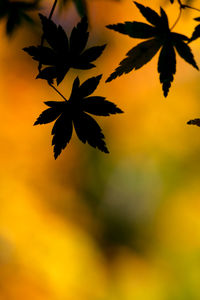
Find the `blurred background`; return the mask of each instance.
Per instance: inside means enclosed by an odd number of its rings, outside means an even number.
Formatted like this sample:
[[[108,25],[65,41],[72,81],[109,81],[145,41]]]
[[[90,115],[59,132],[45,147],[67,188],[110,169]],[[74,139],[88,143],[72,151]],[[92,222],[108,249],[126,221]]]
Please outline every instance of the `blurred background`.
[[[37,73],[37,64],[21,48],[39,44],[41,31],[37,11],[33,15],[37,23],[33,28],[25,23],[9,38],[5,32],[6,18],[1,19],[0,28],[1,45],[0,50],[0,124],[1,155],[0,161],[0,300],[7,300],[153,300],[200,300],[200,128],[185,125],[187,121],[200,116],[200,83],[199,73],[180,58],[177,59],[177,72],[167,99],[163,97],[157,69],[158,53],[153,60],[141,69],[123,76],[105,85],[105,80],[124,57],[128,51],[140,41],[104,28],[107,25],[131,20],[145,21],[131,1],[86,0],[90,27],[89,46],[108,44],[103,54],[96,62],[97,67],[87,71],[71,70],[59,87],[65,96],[69,97],[73,81],[78,73],[81,82],[92,76],[104,73],[96,94],[116,103],[126,113],[107,118],[103,117],[96,118],[103,130],[111,154],[107,155],[86,145],[82,145],[74,133],[70,143],[58,159],[54,161],[51,143],[51,125],[33,127],[33,123],[45,107],[43,102],[49,100],[63,100],[42,80],[34,80]],[[56,22],[60,22],[69,34],[80,18],[73,2],[69,1],[60,10],[58,7],[52,19]],[[180,21],[174,30],[190,36],[197,23],[192,19],[199,16],[199,12],[185,10]],[[161,4],[166,10],[172,26],[178,14],[178,5],[169,1],[149,1],[139,1],[158,11]],[[197,62],[200,66],[199,40],[191,44]],[[53,1],[42,1],[41,13],[48,15]],[[193,1],[193,5],[198,7],[200,1]]]

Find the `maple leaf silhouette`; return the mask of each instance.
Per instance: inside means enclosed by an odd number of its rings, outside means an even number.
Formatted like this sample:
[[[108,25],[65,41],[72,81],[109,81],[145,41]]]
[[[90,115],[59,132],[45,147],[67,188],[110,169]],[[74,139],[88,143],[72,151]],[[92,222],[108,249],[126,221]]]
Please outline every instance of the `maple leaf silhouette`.
[[[35,22],[33,20],[28,14],[29,11],[36,10],[38,7],[39,0],[37,0],[30,2],[17,1],[5,0],[0,0],[0,19],[4,17],[7,17],[6,28],[6,32],[8,35],[12,35],[14,31],[23,21],[27,21],[27,22],[31,23]]]
[[[191,38],[190,38],[189,42],[191,42],[199,38],[200,36],[200,24],[196,26],[193,33]],[[198,17],[193,20],[200,22],[200,17]]]
[[[53,21],[47,18],[41,14],[39,14],[42,24],[44,37],[48,43],[50,47],[40,46],[33,46],[22,49],[27,53],[32,56],[33,59],[39,62],[43,65],[49,65],[41,70],[37,76],[37,78],[44,79],[51,83],[56,77],[57,85],[61,83],[70,68],[81,69],[90,69],[96,66],[92,62],[98,58],[102,53],[106,45],[92,47],[84,51],[88,40],[89,34],[87,31],[88,25],[86,17],[83,17],[76,27],[73,28],[69,41],[65,32],[61,26],[57,26]]]
[[[189,125],[195,125],[199,127],[200,127],[200,119],[198,118],[191,120],[186,123]]]
[[[149,39],[139,44],[130,50],[126,55],[126,57],[109,77],[106,81],[106,83],[125,73],[128,73],[134,69],[136,70],[142,67],[151,60],[160,49],[161,49],[158,61],[158,71],[160,75],[160,80],[165,97],[167,96],[176,71],[176,58],[175,49],[181,57],[195,68],[198,69],[196,62],[190,48],[185,41],[190,39],[184,35],[172,32],[170,30],[168,22],[168,18],[165,12],[161,7],[159,16],[155,11],[136,2],[134,2],[136,6],[140,11],[141,13],[151,25],[140,22],[128,22],[105,26],[108,28],[129,36],[133,38]]]
[[[105,138],[99,125],[89,114],[100,116],[108,116],[112,114],[122,113],[122,110],[117,107],[114,103],[107,101],[104,97],[96,96],[87,97],[94,92],[98,85],[102,75],[90,78],[81,84],[81,86],[78,76],[74,81],[71,94],[69,100],[60,102],[52,101],[44,102],[49,108],[42,112],[34,124],[34,125],[45,124],[55,121],[52,131],[53,138],[52,143],[54,146],[54,155],[55,160],[71,139],[73,128],[73,126],[79,139],[84,143],[88,142],[92,147],[97,148],[103,152],[109,153],[104,140]]]

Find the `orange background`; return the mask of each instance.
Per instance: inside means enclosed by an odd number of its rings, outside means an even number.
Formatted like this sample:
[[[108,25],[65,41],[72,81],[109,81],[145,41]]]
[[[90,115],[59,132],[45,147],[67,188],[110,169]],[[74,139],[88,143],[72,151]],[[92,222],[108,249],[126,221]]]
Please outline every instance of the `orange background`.
[[[110,153],[106,155],[80,142],[74,133],[71,142],[55,162],[53,155],[50,132],[53,124],[33,127],[33,123],[45,107],[42,101],[62,99],[42,81],[34,79],[37,73],[37,64],[20,49],[39,42],[39,27],[32,28],[25,26],[10,39],[5,34],[5,20],[0,23],[1,46],[0,51],[0,91],[1,95],[0,108],[1,113],[0,138],[1,142],[0,171],[0,300],[40,300],[174,300],[200,300],[200,154],[200,128],[185,125],[187,121],[200,116],[199,87],[199,73],[180,58],[177,59],[177,72],[167,99],[163,97],[156,68],[158,55],[147,65],[140,70],[132,72],[106,84],[105,80],[131,48],[140,41],[104,28],[108,24],[134,20],[145,21],[131,1],[127,0],[116,1],[88,0],[90,27],[89,46],[109,43],[102,56],[96,62],[97,67],[91,71],[70,71],[60,87],[65,96],[69,98],[72,82],[78,73],[81,82],[89,77],[103,73],[103,79],[94,94],[104,96],[124,110],[125,114],[97,119],[103,130]],[[56,22],[60,21],[69,34],[79,19],[72,2],[60,15],[57,11],[53,18]],[[185,11],[175,31],[191,36],[195,23],[192,19],[199,16],[197,12]],[[162,3],[169,17],[172,25],[178,15],[178,6]],[[199,40],[191,44],[197,62],[200,66]],[[158,11],[161,1],[140,1]],[[50,7],[48,1],[43,3],[42,13],[48,14]],[[198,6],[198,1],[194,1],[194,5]]]

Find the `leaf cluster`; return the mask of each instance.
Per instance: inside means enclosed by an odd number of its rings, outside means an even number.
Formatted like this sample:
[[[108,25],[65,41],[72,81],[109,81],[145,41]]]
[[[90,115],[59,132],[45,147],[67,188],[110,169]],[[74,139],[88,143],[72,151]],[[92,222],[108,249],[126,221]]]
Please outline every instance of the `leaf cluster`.
[[[103,116],[107,116],[123,112],[113,103],[100,96],[89,96],[94,92],[98,85],[102,75],[90,78],[81,84],[78,76],[74,81],[72,88],[71,94],[68,100],[54,87],[54,79],[58,86],[63,80],[70,69],[88,70],[96,66],[93,63],[102,53],[106,45],[92,47],[85,50],[89,37],[87,16],[83,16],[77,26],[73,28],[69,38],[61,25],[56,25],[51,19],[57,1],[55,0],[52,12],[48,18],[41,14],[39,14],[42,26],[42,41],[40,45],[27,47],[23,49],[26,52],[38,63],[38,68],[39,72],[36,78],[40,78],[46,80],[53,89],[64,98],[64,101],[48,101],[44,103],[49,107],[41,113],[34,125],[43,124],[54,122],[52,133],[53,137],[52,142],[55,160],[71,140],[73,129],[74,129],[78,137],[83,143],[87,143],[91,146],[100,150],[105,153],[109,153],[105,142],[105,138],[99,125],[91,115]],[[181,0],[177,0],[180,7],[180,11],[179,16],[174,25],[170,28],[168,18],[166,13],[162,7],[160,9],[160,14],[150,8],[143,5],[137,2],[134,3],[148,23],[133,21],[109,25],[105,26],[110,29],[133,38],[144,40],[129,50],[126,56],[115,70],[108,78],[105,82],[109,82],[122,75],[141,68],[150,61],[159,51],[157,69],[164,96],[167,96],[176,72],[176,58],[177,54],[188,63],[198,70],[197,65],[190,47],[189,43],[200,37],[200,25],[196,26],[195,30],[190,38],[185,35],[172,31],[180,17],[182,9],[189,8],[193,8],[186,4],[182,4]],[[80,15],[85,15],[86,11],[86,4],[85,0],[74,0]],[[194,119],[187,123],[200,126],[200,119]],[[64,5],[68,0],[62,0]],[[200,18],[196,18],[195,21],[200,21]],[[48,45],[43,45],[45,40]],[[175,1],[170,0],[172,5]]]
[[[191,39],[190,37],[190,42],[191,42],[199,38],[200,36],[200,24],[196,26],[193,33]],[[200,22],[200,17],[198,17],[193,20]]]
[[[39,14],[41,20],[43,32],[43,37],[49,46],[44,46],[44,43],[38,46],[32,46],[22,49],[41,65],[39,69],[39,73],[36,78],[40,78],[46,80],[50,86],[60,94],[65,101],[48,101],[44,103],[50,107],[41,113],[34,125],[45,124],[55,121],[52,131],[53,138],[51,143],[54,147],[54,154],[55,160],[61,152],[71,140],[73,127],[78,137],[83,143],[87,143],[91,146],[100,150],[105,153],[109,153],[105,142],[105,138],[99,125],[89,114],[100,116],[108,116],[112,114],[122,113],[122,110],[117,107],[114,103],[107,101],[105,97],[97,96],[90,96],[96,89],[102,76],[93,77],[80,84],[78,76],[74,81],[71,94],[68,101],[53,85],[55,78],[58,86],[63,80],[70,68],[86,70],[95,67],[93,63],[102,53],[106,45],[99,46],[95,46],[85,50],[86,45],[89,37],[87,17],[83,16],[78,24],[73,29],[69,38],[61,25],[56,25],[51,19]]]

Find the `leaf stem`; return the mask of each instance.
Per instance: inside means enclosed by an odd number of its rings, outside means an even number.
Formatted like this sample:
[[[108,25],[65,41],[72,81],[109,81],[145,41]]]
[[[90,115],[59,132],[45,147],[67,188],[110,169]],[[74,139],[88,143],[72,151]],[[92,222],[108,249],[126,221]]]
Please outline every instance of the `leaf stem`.
[[[49,15],[49,19],[51,19],[57,4],[58,0],[55,0]]]
[[[187,5],[182,5],[182,8],[187,8],[198,11],[199,13],[200,11],[200,9]]]
[[[52,17],[56,7],[58,0],[54,0],[54,2],[49,15],[48,19],[51,20]],[[44,37],[44,33],[41,38],[41,41],[40,46],[42,47],[44,43],[45,38]],[[42,64],[43,63],[39,62],[38,69],[39,72],[41,72]]]
[[[174,29],[174,28],[177,24],[179,21],[181,17],[183,6],[182,8],[182,4],[180,0],[178,0],[179,5],[180,5],[179,9],[179,13],[177,18],[173,25],[170,29],[170,31]]]
[[[67,103],[69,101],[64,97],[62,93],[58,91],[58,90],[52,83],[48,82],[49,86],[53,88]]]
[[[169,29],[171,30],[176,26],[180,19],[182,12],[182,10],[186,8],[194,10],[200,12],[200,9],[193,7],[189,5],[183,4],[181,0],[178,0],[179,6],[179,14],[175,22],[171,28]]]

